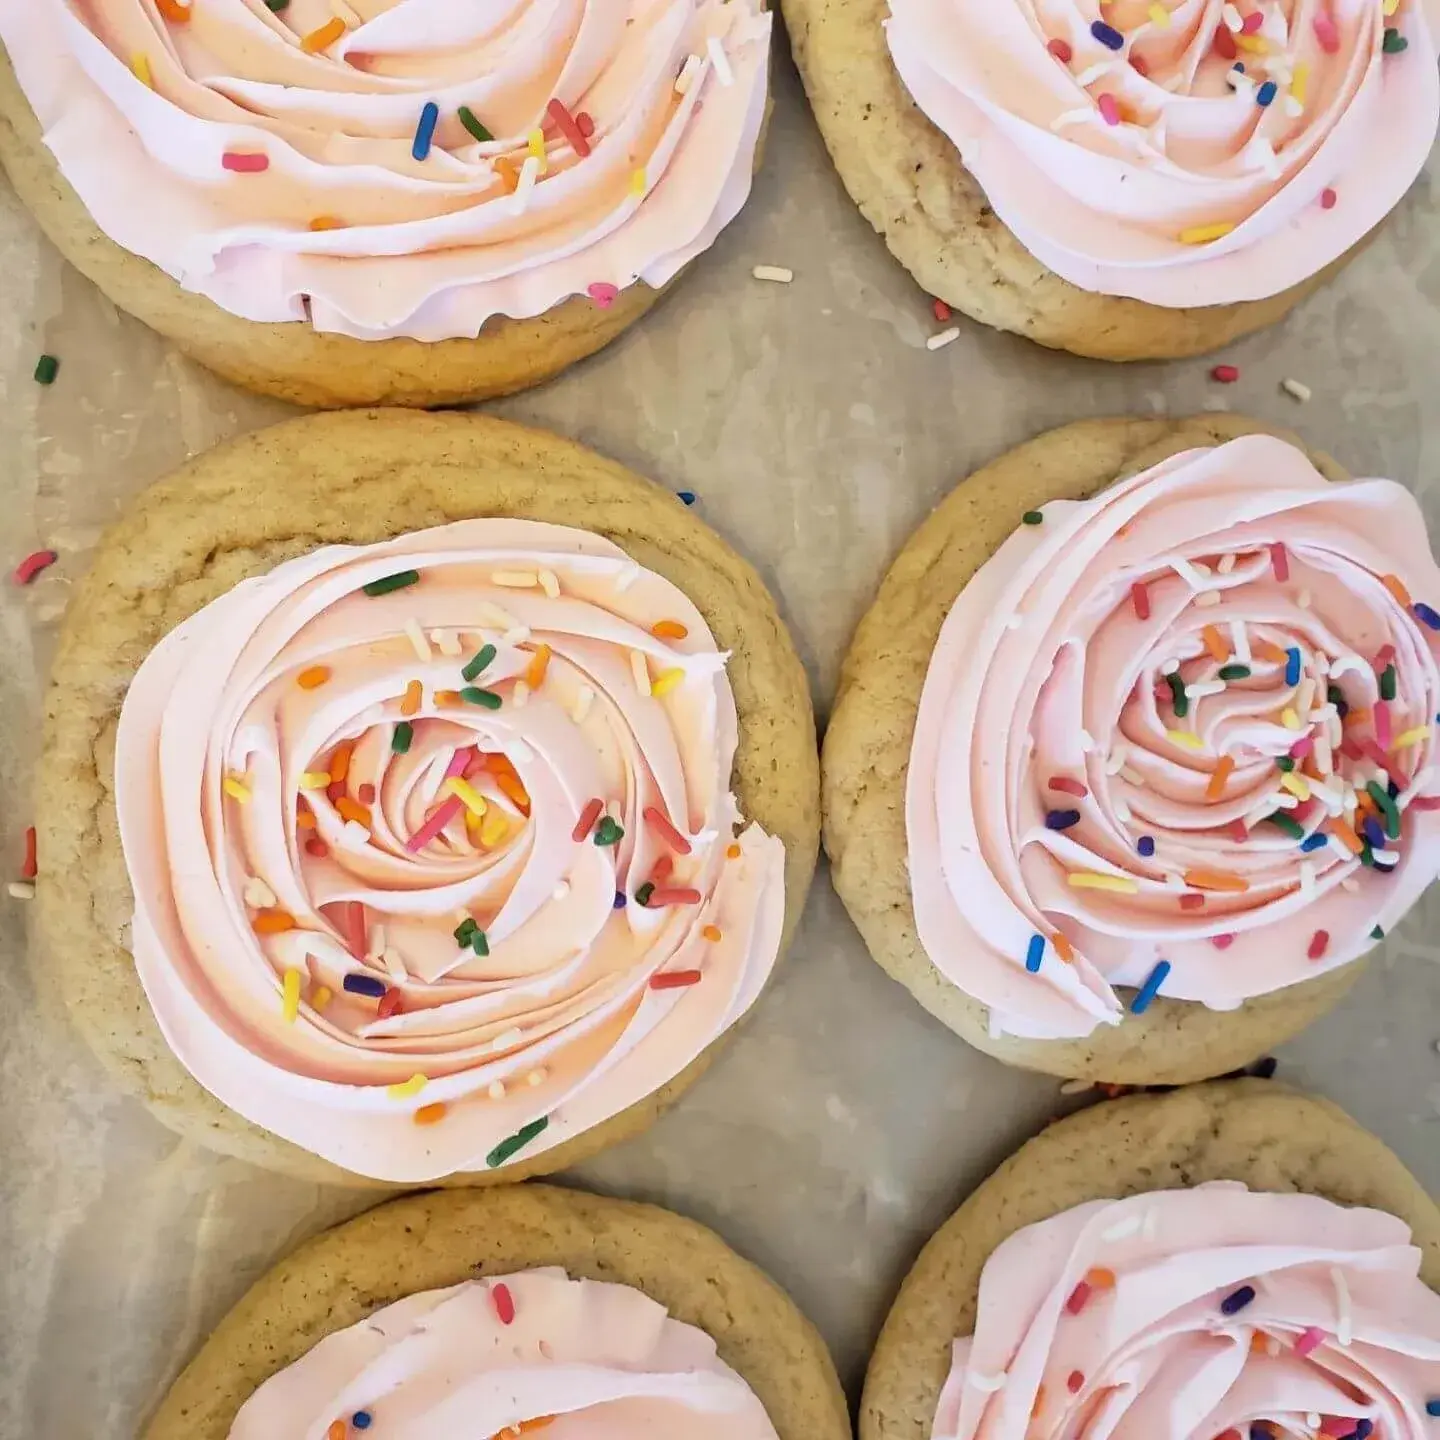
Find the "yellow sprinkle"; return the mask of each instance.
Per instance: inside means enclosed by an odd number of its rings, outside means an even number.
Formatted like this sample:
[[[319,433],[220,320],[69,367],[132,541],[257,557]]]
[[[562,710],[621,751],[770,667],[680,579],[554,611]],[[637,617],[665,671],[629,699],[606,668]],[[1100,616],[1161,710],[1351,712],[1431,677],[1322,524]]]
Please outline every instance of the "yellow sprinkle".
[[[228,775],[223,778],[222,787],[225,793],[241,803],[249,803],[252,797],[252,793],[249,787],[239,778]]]
[[[1232,222],[1218,222],[1213,224],[1188,228],[1180,232],[1179,239],[1181,243],[1196,245],[1208,243],[1228,235],[1235,227]]]
[[[1158,28],[1165,29],[1169,28],[1170,22],[1170,13],[1162,4],[1151,4],[1147,12],[1152,23]]]
[[[466,807],[476,816],[484,816],[487,808],[485,801],[464,778],[456,776],[448,779],[444,784],[447,792],[459,798]]]
[[[1402,732],[1394,741],[1391,747],[1392,752],[1404,749],[1422,742],[1429,737],[1431,730],[1430,725],[1421,725]]]
[[[646,193],[647,182],[645,169],[641,168],[634,171],[631,180],[631,193],[638,196],[642,196]]]
[[[1241,49],[1253,53],[1262,54],[1269,53],[1270,47],[1268,42],[1261,37],[1253,35],[1239,34],[1233,37],[1237,46]]]
[[[1204,748],[1203,743],[1198,736],[1191,733],[1174,730],[1167,730],[1166,734],[1168,739],[1174,743],[1193,750],[1200,750]]]
[[[498,571],[491,574],[491,582],[498,586],[508,588],[530,588],[538,585],[538,576],[533,572],[511,571]]]
[[[652,683],[651,692],[653,696],[662,696],[678,686],[685,678],[685,671],[678,667],[672,667],[661,672]]]
[[[1290,89],[1292,95],[1297,102],[1303,105],[1305,98],[1310,66],[1308,62],[1300,62],[1295,65]]]
[[[545,173],[548,167],[546,149],[543,133],[539,128],[529,131],[527,137],[528,153],[536,159],[539,165],[540,173]]]
[[[332,992],[327,986],[321,985],[316,987],[311,997],[310,1003],[317,1012],[323,1012],[332,998]]]
[[[1293,772],[1283,773],[1280,777],[1280,785],[1303,802],[1311,797],[1310,787],[1298,773]]]
[[[282,1008],[283,1017],[286,1023],[294,1023],[298,1017],[302,982],[301,972],[296,969],[288,969],[285,973],[283,981]]]
[[[1389,17],[1395,14],[1399,8],[1400,0],[1384,0],[1383,9],[1383,13],[1385,17]]]
[[[1071,872],[1068,876],[1068,883],[1073,888],[1092,889],[1125,893],[1136,893],[1139,888],[1138,883],[1131,878],[1094,872]]]
[[[467,833],[478,838],[484,823],[484,818],[472,812],[467,810],[464,815]]]
[[[332,783],[332,776],[327,772],[307,772],[301,772],[299,779],[299,787],[303,790],[311,790],[324,789]]]
[[[1282,711],[1282,723],[1287,729],[1298,730],[1301,728],[1301,723],[1298,715],[1293,708],[1288,707]]]
[[[147,56],[142,53],[137,53],[131,57],[130,66],[137,79],[149,88],[154,88],[150,63]]]
[[[509,831],[509,821],[504,811],[497,806],[490,809],[482,824],[479,837],[481,845],[489,850],[504,840]]]
[[[410,1098],[419,1093],[428,1083],[428,1077],[420,1073],[416,1073],[404,1082],[387,1086],[387,1093],[392,1097],[398,1099]]]

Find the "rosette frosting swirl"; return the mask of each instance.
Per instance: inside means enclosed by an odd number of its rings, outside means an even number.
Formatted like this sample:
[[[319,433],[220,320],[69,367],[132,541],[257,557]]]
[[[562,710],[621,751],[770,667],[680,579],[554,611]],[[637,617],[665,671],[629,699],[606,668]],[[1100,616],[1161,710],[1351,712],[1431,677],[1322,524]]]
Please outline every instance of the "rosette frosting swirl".
[[[1114,986],[1139,987],[1129,1006],[1138,1013],[1159,993],[1224,1010],[1354,960],[1396,923],[1436,874],[1440,848],[1434,725],[1440,704],[1437,568],[1415,499],[1388,480],[1327,483],[1301,451],[1271,436],[1248,436],[1214,448],[1186,451],[1083,502],[1053,501],[1013,533],[961,591],[943,625],[923,687],[906,783],[909,868],[919,937],[932,962],[957,986],[989,1007],[994,1032],[1037,1038],[1081,1037],[1123,1015]]]
[[[322,1338],[307,1354],[262,1384],[240,1410],[230,1431],[230,1440],[323,1440],[338,1420],[348,1435],[358,1428],[410,1440],[502,1440],[544,1428],[556,1440],[610,1440],[623,1436],[682,1435],[699,1440],[775,1440],[775,1431],[761,1403],[742,1377],[721,1361],[708,1334],[671,1318],[662,1305],[626,1285],[573,1279],[548,1267],[413,1295],[379,1310],[360,1323]]]
[[[171,1048],[201,1084],[251,1121],[356,1173],[415,1182],[536,1153],[609,1118],[670,1081],[755,1001],[777,957],[783,920],[783,844],[752,826],[735,837],[739,811],[729,786],[738,722],[724,662],[700,613],[677,588],[596,535],[528,521],[468,520],[363,548],[325,547],[235,587],[168,634],[141,666],[122,710],[117,746],[117,810],[136,903],[132,944],[140,978]]]
[[[1277,1440],[1311,1440],[1317,1436],[1383,1440],[1430,1440],[1434,1425],[1425,1410],[1440,1389],[1440,1298],[1419,1279],[1420,1255],[1404,1222],[1377,1210],[1347,1209],[1313,1195],[1253,1193],[1233,1181],[1085,1204],[1015,1233],[993,1253],[983,1269],[975,1334],[957,1341],[934,1423],[933,1440],[1005,1440],[1166,1436],[1226,1440],[1262,1434]]]
[[[604,306],[637,278],[659,287],[711,243],[747,198],[766,99],[770,17],[755,0],[514,0],[471,6],[446,0],[289,0],[59,0],[0,8],[0,36],[62,172],[105,235],[233,314],[254,321],[310,320],[317,329],[371,338],[405,334],[426,341],[475,335],[490,316],[531,317],[586,292]]]
[[[1083,289],[1177,308],[1260,299],[1299,284],[1353,246],[1397,204],[1428,156],[1440,114],[1433,26],[1434,0],[1153,0],[1074,3],[1070,0],[890,0],[889,47],[900,76],[921,110],[952,140],[998,216],[1027,250],[1053,272]]]

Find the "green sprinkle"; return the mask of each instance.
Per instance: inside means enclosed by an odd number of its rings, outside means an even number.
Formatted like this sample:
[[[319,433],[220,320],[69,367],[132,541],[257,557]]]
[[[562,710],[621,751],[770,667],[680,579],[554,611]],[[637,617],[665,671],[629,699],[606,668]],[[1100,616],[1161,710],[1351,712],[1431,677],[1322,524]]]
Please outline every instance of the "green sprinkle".
[[[362,588],[366,596],[377,597],[416,584],[419,580],[419,572],[413,569],[395,573],[365,584]]]
[[[1397,839],[1401,832],[1401,820],[1400,813],[1388,791],[1380,782],[1371,780],[1365,787],[1384,816],[1386,838]]]
[[[604,847],[617,844],[624,834],[623,828],[609,816],[604,816],[596,827],[593,836],[594,844],[598,847]]]
[[[1342,691],[1337,685],[1332,684],[1327,686],[1326,696],[1329,703],[1337,705],[1337,706],[1346,702]]]
[[[1177,718],[1185,718],[1188,713],[1188,698],[1185,685],[1178,673],[1172,673],[1165,678],[1171,690],[1173,712]]]
[[[1363,865],[1370,868],[1375,868],[1375,863],[1373,857],[1372,848],[1368,842],[1362,843],[1362,847],[1358,858]]]
[[[1291,817],[1282,811],[1276,811],[1265,818],[1292,838],[1298,840],[1303,839],[1305,833],[1303,827]]]
[[[1026,512],[1022,516],[1022,523],[1029,525],[1038,525],[1042,523],[1044,518],[1042,512],[1037,510],[1031,510]]]
[[[1385,668],[1379,679],[1380,699],[1386,701],[1392,701],[1396,698],[1397,674],[1395,666],[1391,664]]]
[[[481,143],[491,143],[494,138],[492,134],[478,119],[469,107],[462,105],[458,107],[457,115],[462,124],[472,137]]]
[[[1370,932],[1370,938],[1377,940],[1381,940],[1385,937],[1385,933],[1382,927],[1377,924]]]
[[[1286,756],[1276,758],[1276,766],[1283,772],[1289,773],[1295,769],[1296,762],[1293,758]]]
[[[1383,53],[1390,54],[1397,54],[1408,48],[1408,40],[1394,28],[1386,28],[1383,35],[1382,46]]]
[[[490,954],[487,934],[477,926],[471,933],[469,937],[469,943],[477,957],[486,957]]]
[[[396,723],[392,733],[391,744],[392,752],[400,754],[408,753],[413,740],[413,725],[407,721],[401,721]]]
[[[479,674],[487,668],[495,658],[497,652],[495,645],[486,643],[462,668],[462,676],[467,682],[475,680]]]
[[[459,693],[462,700],[468,703],[492,710],[498,710],[502,704],[502,699],[499,694],[491,690],[470,686],[461,689]]]
[[[275,13],[279,13],[287,8],[291,0],[264,0],[268,9]]]
[[[514,1135],[498,1144],[486,1157],[486,1165],[490,1168],[495,1168],[503,1164],[522,1148],[527,1145],[545,1130],[548,1124],[548,1115],[524,1126]]]
[[[656,887],[652,882],[646,882],[639,887],[635,893],[635,901],[642,906],[647,906],[652,895]]]
[[[470,935],[478,929],[477,923],[472,917],[468,917],[453,931],[454,937],[459,944],[463,946],[470,944]]]
[[[54,382],[58,373],[59,363],[57,358],[48,354],[42,354],[38,359],[34,372],[34,378],[37,383],[48,386]]]
[[[1242,664],[1228,664],[1217,670],[1218,678],[1224,681],[1236,680],[1250,678],[1252,673],[1249,666]]]

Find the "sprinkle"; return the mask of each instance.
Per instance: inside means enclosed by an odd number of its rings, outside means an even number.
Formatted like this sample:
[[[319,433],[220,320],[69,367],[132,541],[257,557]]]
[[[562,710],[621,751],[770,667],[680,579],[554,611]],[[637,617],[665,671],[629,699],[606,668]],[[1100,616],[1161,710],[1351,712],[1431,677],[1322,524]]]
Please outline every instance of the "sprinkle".
[[[1211,937],[1211,943],[1214,948],[1224,951],[1231,945],[1236,937],[1233,933],[1216,934]]]
[[[1102,92],[1096,99],[1096,105],[1105,123],[1109,126],[1117,126],[1122,122],[1117,100],[1114,95],[1109,92]]]
[[[702,898],[700,891],[692,888],[679,887],[655,888],[646,903],[651,908],[662,908],[672,906],[684,906],[700,904]]]
[[[1080,811],[1075,809],[1067,810],[1052,810],[1046,813],[1044,824],[1047,828],[1054,831],[1064,831],[1080,823],[1081,817]]]
[[[496,654],[496,647],[492,644],[487,643],[463,666],[461,671],[462,677],[468,682],[473,681],[494,661]]]
[[[1177,671],[1165,677],[1171,691],[1171,700],[1173,712],[1177,718],[1185,718],[1188,714],[1189,705],[1186,686]]]
[[[658,808],[651,806],[644,809],[643,816],[654,828],[665,843],[672,849],[683,856],[691,853],[692,847],[688,839],[674,827],[668,818]]]
[[[1386,54],[1396,54],[1404,51],[1408,46],[1408,41],[1396,28],[1386,28],[1383,33],[1382,46],[1382,52]]]
[[[638,197],[642,196],[646,193],[647,181],[645,168],[638,168],[632,174],[630,188],[631,194]]]
[[[576,154],[581,157],[586,157],[592,152],[589,140],[566,106],[557,98],[552,98],[547,105],[547,113]]]
[[[222,788],[225,793],[241,803],[249,803],[252,797],[252,791],[241,779],[227,774],[222,781]]]
[[[611,307],[619,297],[619,289],[611,283],[595,282],[587,286],[587,293],[598,308],[607,309]]]
[[[1114,51],[1118,51],[1124,48],[1125,41],[1123,35],[1113,27],[1102,21],[1093,21],[1090,27],[1091,34],[1103,45]]]
[[[1193,889],[1237,893],[1248,891],[1249,886],[1240,876],[1227,872],[1198,869],[1189,869],[1184,874],[1184,883]]]
[[[1233,222],[1216,222],[1211,224],[1186,228],[1177,236],[1181,244],[1196,245],[1209,243],[1222,238],[1232,232],[1236,228]]]
[[[431,150],[434,134],[439,118],[439,107],[434,101],[427,101],[422,108],[412,144],[412,158],[418,162],[426,161]]]
[[[1312,24],[1321,48],[1325,53],[1332,54],[1338,53],[1340,46],[1340,40],[1337,27],[1331,15],[1323,10],[1317,10]]]
[[[1166,736],[1173,743],[1192,750],[1200,750],[1204,748],[1203,743],[1198,736],[1191,733],[1175,730],[1166,730]]]
[[[1226,754],[1220,756],[1206,786],[1205,801],[1213,803],[1222,799],[1228,778],[1235,769],[1235,762],[1232,756]]]
[[[515,1317],[515,1304],[509,1287],[504,1282],[498,1282],[489,1288],[489,1294],[498,1319],[501,1324],[507,1326],[511,1324]]]
[[[1131,878],[1095,872],[1071,872],[1067,877],[1069,885],[1074,888],[1102,890],[1120,893],[1136,893],[1139,889],[1138,883]]]
[[[657,698],[663,697],[682,683],[685,678],[685,671],[679,667],[672,667],[664,670],[655,678],[651,685],[651,695]]]
[[[328,1426],[326,1432],[326,1440],[346,1440],[349,1428],[347,1422],[342,1419],[337,1419]]]
[[[663,990],[677,988],[685,988],[699,983],[702,978],[702,972],[696,969],[654,974],[649,981],[649,988],[653,990]]]
[[[1073,58],[1073,49],[1065,40],[1058,38],[1053,38],[1047,42],[1046,50],[1062,64],[1068,65]]]
[[[357,1429],[364,1430],[369,1428],[372,1423],[373,1418],[370,1412],[364,1409],[355,1411],[351,1418],[351,1422]]]
[[[1139,620],[1144,621],[1150,618],[1150,606],[1147,586],[1142,582],[1134,582],[1131,587],[1131,599],[1134,612]]]
[[[1064,1307],[1067,1313],[1073,1316],[1081,1314],[1090,1299],[1092,1292],[1092,1286],[1083,1278],[1074,1288],[1067,1299]]]
[[[536,649],[527,667],[525,674],[525,682],[531,690],[537,690],[543,685],[552,653],[549,645],[541,644]]]
[[[343,988],[346,992],[376,998],[382,997],[388,988],[385,983],[376,977],[358,972],[351,972],[344,977]]]
[[[1235,680],[1250,678],[1252,674],[1251,668],[1247,665],[1237,663],[1223,666],[1217,671],[1218,679],[1228,682]]]
[[[1237,366],[1226,364],[1221,364],[1213,367],[1210,373],[1212,379],[1219,383],[1227,384],[1236,382],[1239,378],[1240,373]]]
[[[1316,1327],[1310,1326],[1305,1329],[1294,1344],[1294,1350],[1297,1355],[1303,1358],[1310,1354],[1323,1343],[1325,1337],[1324,1332]]]
[[[284,910],[276,909],[267,909],[256,914],[252,919],[252,926],[256,933],[262,935],[272,935],[284,933],[297,928],[297,922],[293,916]]]
[[[1155,852],[1155,841],[1153,837],[1148,835],[1143,835],[1137,838],[1136,844],[1137,852],[1144,858],[1151,858]]]
[[[527,209],[531,195],[537,182],[541,169],[541,161],[533,154],[526,157],[520,170],[518,180],[512,193],[511,212],[515,214],[521,214]]]
[[[1432,727],[1428,725],[1421,725],[1406,730],[1394,739],[1390,747],[1392,752],[1402,750],[1421,743],[1430,736]]]
[[[1131,1014],[1142,1014],[1147,1010],[1157,995],[1161,986],[1171,970],[1171,963],[1160,959],[1131,1003]]]
[[[1256,103],[1262,107],[1268,107],[1274,100],[1278,92],[1278,86],[1274,80],[1266,80],[1258,89],[1255,96]]]
[[[1339,839],[1343,845],[1352,855],[1359,854],[1363,848],[1361,840],[1352,828],[1344,820],[1334,816],[1329,823],[1329,831]]]
[[[298,1019],[302,984],[302,976],[300,970],[291,968],[286,970],[283,980],[282,1003],[282,1014],[286,1023],[293,1024]]]
[[[604,801],[598,797],[590,799],[584,807],[572,832],[572,840],[578,843],[584,841],[592,829],[604,808]]]
[[[23,860],[20,872],[20,878],[27,881],[35,879],[38,873],[37,852],[37,832],[35,826],[29,826],[25,832]]]
[[[1161,4],[1155,3],[1149,6],[1147,13],[1150,20],[1157,28],[1168,29],[1171,22],[1170,13]]]
[[[417,570],[412,569],[399,572],[368,582],[362,586],[363,594],[372,597],[378,597],[418,583],[420,576]]]
[[[1282,787],[1301,801],[1308,800],[1311,794],[1309,785],[1301,775],[1292,771],[1281,775],[1280,782]]]
[[[958,327],[952,327],[929,337],[926,342],[927,350],[935,351],[949,345],[959,338],[961,332]]]
[[[1424,602],[1415,602],[1411,607],[1415,618],[1432,630],[1440,630],[1440,613]]]
[[[624,835],[624,830],[615,820],[608,816],[603,816],[594,831],[593,842],[598,847],[605,847],[617,844]]]
[[[1370,781],[1365,788],[1380,810],[1384,818],[1386,836],[1391,839],[1399,838],[1401,828],[1400,813],[1387,789],[1377,781]]]
[[[726,854],[727,858],[731,860],[738,859],[742,853],[741,848],[738,844],[733,843],[727,847]]]
[[[418,1125],[426,1126],[438,1123],[448,1112],[448,1105],[443,1102],[435,1102],[419,1107],[412,1115],[413,1122]]]
[[[1037,973],[1041,967],[1045,945],[1044,936],[1037,933],[1032,936],[1028,944],[1025,965],[1026,970],[1031,973]]]
[[[480,143],[492,143],[494,139],[493,135],[478,119],[469,107],[462,105],[457,108],[457,115],[462,125],[471,136]]]
[[[727,88],[734,84],[734,75],[727,56],[719,37],[711,36],[707,42],[706,50],[717,78],[721,85]]]
[[[1050,777],[1047,783],[1049,789],[1056,791],[1081,797],[1088,796],[1088,789],[1082,782],[1063,776]]]
[[[1287,377],[1281,381],[1281,388],[1299,403],[1307,403],[1312,397],[1312,390],[1302,382],[1293,378]]]
[[[752,277],[758,281],[785,284],[791,283],[794,278],[794,271],[788,268],[770,265],[757,265],[752,268]]]
[[[509,1158],[543,1132],[548,1124],[548,1116],[544,1116],[521,1128],[516,1134],[501,1142],[486,1156],[486,1165],[490,1168],[495,1168],[506,1162]]]
[[[1282,723],[1288,730],[1301,730],[1301,722],[1295,709],[1287,706],[1282,712],[1281,717]]]
[[[543,131],[539,129],[532,129],[526,134],[528,155],[537,162],[537,176],[547,173],[549,167],[548,156]]]
[[[492,690],[471,686],[466,686],[459,691],[459,697],[464,702],[494,711],[500,709],[502,705],[502,697]]]
[[[1202,640],[1211,657],[1216,661],[1223,662],[1228,658],[1229,652],[1221,635],[1214,625],[1208,624],[1202,627]]]
[[[1427,1400],[1425,1405],[1426,1415],[1433,1417],[1440,1417],[1440,1395]]]
[[[421,1073],[417,1072],[404,1082],[388,1085],[387,1094],[393,1098],[404,1099],[412,1097],[420,1092],[428,1083],[428,1077]]]
[[[1252,1285],[1244,1285],[1227,1295],[1220,1303],[1220,1311],[1227,1316],[1233,1316],[1251,1304],[1256,1299],[1257,1291]]]
[[[1229,29],[1222,25],[1217,27],[1212,38],[1213,49],[1224,60],[1234,61],[1239,53],[1234,36]]]
[[[318,28],[309,32],[300,39],[300,47],[303,52],[313,54],[325,49],[345,34],[346,28],[344,21],[335,16]]]

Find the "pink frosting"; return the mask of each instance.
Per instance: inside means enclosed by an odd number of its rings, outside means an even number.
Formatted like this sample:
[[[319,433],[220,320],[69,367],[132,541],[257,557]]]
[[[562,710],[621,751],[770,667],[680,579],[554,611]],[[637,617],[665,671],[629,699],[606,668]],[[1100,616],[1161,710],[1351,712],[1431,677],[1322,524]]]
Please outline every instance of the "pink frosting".
[[[330,1425],[364,1411],[379,1440],[487,1440],[544,1429],[545,1440],[645,1440],[674,1434],[692,1440],[775,1440],[775,1429],[746,1381],[717,1357],[715,1342],[701,1330],[670,1318],[662,1305],[625,1285],[570,1279],[559,1269],[545,1268],[419,1293],[377,1310],[364,1321],[324,1337],[306,1355],[262,1384],[239,1411],[229,1440],[324,1440]]]
[[[897,69],[920,109],[954,142],[1000,219],[1039,261],[1080,288],[1176,308],[1260,299],[1299,283],[1342,254],[1386,216],[1422,169],[1440,120],[1440,95],[1432,30],[1440,0],[1404,0],[1393,16],[1376,0],[1120,0],[1102,7],[1056,0],[890,0],[889,45]],[[1091,30],[1094,23],[1108,25],[1123,48],[1109,49]],[[1407,44],[1398,54],[1381,51],[1389,28]],[[1229,232],[1207,240],[1206,227],[1226,227]]]
[[[1161,993],[1223,1010],[1355,960],[1405,914],[1440,866],[1433,721],[1440,711],[1439,622],[1440,577],[1415,499],[1386,479],[1327,484],[1300,450],[1270,436],[1181,453],[1085,502],[1055,501],[1011,535],[961,592],[942,627],[922,691],[906,786],[909,864],[919,940],[945,977],[990,1008],[993,1031],[1037,1038],[1079,1037],[1122,1017],[1114,987],[1159,983]],[[1394,782],[1400,835],[1358,809],[1359,795]]]
[[[1084,1435],[1096,1439],[1246,1436],[1254,1422],[1270,1422],[1282,1437],[1351,1436],[1367,1421],[1376,1440],[1433,1440],[1434,1425],[1424,1407],[1440,1388],[1440,1298],[1419,1279],[1420,1255],[1404,1222],[1377,1210],[1345,1208],[1311,1195],[1250,1193],[1241,1183],[1217,1182],[1193,1188],[1087,1203],[1017,1232],[996,1250],[983,1269],[975,1334],[957,1341],[935,1419],[932,1440],[1028,1440]]]
[[[784,917],[783,844],[753,826],[734,838],[739,812],[729,787],[738,723],[724,662],[700,613],[679,590],[594,534],[520,520],[470,520],[363,548],[325,547],[235,587],[168,634],[141,666],[122,708],[116,752],[116,808],[136,902],[132,945],[140,977],[169,1045],[204,1087],[250,1120],[354,1172],[393,1181],[422,1181],[543,1151],[609,1118],[667,1083],[754,1003],[776,960]],[[410,570],[419,582],[373,597],[362,586]]]
[[[335,19],[327,0],[293,0],[276,14],[261,0],[192,0],[188,21],[167,21],[153,0],[53,0],[0,7],[0,35],[60,168],[107,236],[235,315],[257,321],[311,320],[316,329],[367,338],[404,335],[430,341],[475,334],[491,316],[533,317],[594,286],[602,298],[638,280],[659,287],[711,244],[748,195],[766,97],[770,18],[756,0],[515,0],[477,6],[445,0],[355,0],[360,21],[325,49],[307,54],[299,41]],[[413,146],[426,102],[438,105],[439,120],[428,156],[416,160]],[[544,173],[515,189],[536,134],[543,135]],[[556,101],[594,130],[577,144],[548,108]],[[458,117],[464,105],[495,138],[481,144]],[[226,168],[226,154],[267,165],[263,170]]]

